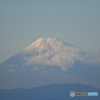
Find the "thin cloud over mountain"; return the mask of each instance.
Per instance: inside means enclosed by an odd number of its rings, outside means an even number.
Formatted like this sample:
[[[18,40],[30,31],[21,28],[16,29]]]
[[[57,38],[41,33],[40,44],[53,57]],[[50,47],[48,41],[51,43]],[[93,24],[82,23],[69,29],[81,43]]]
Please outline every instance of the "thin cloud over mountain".
[[[68,67],[69,68],[73,67],[75,63],[75,61],[78,61],[76,60],[89,64],[94,64],[99,63],[99,60],[100,58],[96,59],[95,57],[94,59],[88,56],[88,54],[86,54],[80,49],[70,45],[66,45],[65,43],[58,39],[54,38],[50,38],[44,39],[45,38],[40,38],[34,42],[27,47],[22,51],[19,53],[22,55],[24,55],[23,60],[27,61],[26,62],[25,64],[28,66],[29,65],[35,64],[42,65],[48,65],[52,66],[55,65],[60,66],[61,69],[65,71],[66,71]],[[28,56],[25,56],[26,55]]]

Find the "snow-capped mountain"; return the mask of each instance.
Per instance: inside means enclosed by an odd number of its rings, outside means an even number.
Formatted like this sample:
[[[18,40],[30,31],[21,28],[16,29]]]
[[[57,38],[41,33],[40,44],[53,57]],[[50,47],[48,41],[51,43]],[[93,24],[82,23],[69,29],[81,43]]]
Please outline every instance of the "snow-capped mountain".
[[[35,53],[35,52],[35,50],[38,50],[36,52],[42,53],[40,52],[44,52],[42,51],[46,50],[48,51],[49,49],[49,51],[52,50],[56,52],[57,51],[62,47],[66,46],[66,44],[60,40],[55,38],[46,38],[48,39],[43,38],[39,38],[39,39],[32,43],[24,49],[21,53],[27,54],[31,53],[31,54]]]
[[[38,64],[39,65],[48,65],[52,66],[55,65],[60,66],[61,69],[65,71],[66,71],[66,68],[70,67],[74,64],[75,60],[78,60],[83,61],[83,59],[79,54],[81,53],[82,55],[82,51],[78,48],[72,47],[72,46],[65,43],[58,39],[54,38],[50,38],[44,39],[45,38],[40,38],[34,42],[27,47],[19,53],[22,55],[23,55],[23,60],[27,61],[26,62],[26,65]]]
[[[86,84],[90,84],[91,81],[92,82],[91,85],[99,84],[100,83],[99,81],[95,83],[98,79],[94,77],[98,77],[96,76],[100,75],[99,71],[100,71],[99,67],[94,67],[97,65],[99,66],[100,64],[100,59],[98,58],[93,58],[89,56],[89,55],[85,53],[80,49],[74,46],[67,44],[61,40],[60,39],[52,38],[39,38],[39,39],[32,43],[20,52],[14,56],[4,62],[0,64],[0,88],[14,88],[18,87],[25,88],[30,88],[32,87],[44,85],[52,83],[67,83],[65,82],[72,83],[76,83],[78,82]],[[91,77],[86,75],[89,74],[92,76],[93,72],[96,75],[91,78],[93,79],[89,78]]]
[[[40,38],[34,42],[27,47],[19,53],[22,55],[23,55],[23,60],[25,60],[27,66],[28,65],[36,64],[41,65],[48,65],[52,66],[55,65],[60,66],[61,69],[65,71],[67,70],[65,69],[72,67],[77,60],[83,62],[90,64],[93,64],[94,63],[94,59],[89,58],[89,56],[87,55],[81,50],[80,49],[65,43],[58,39],[54,38],[46,38],[48,39],[42,38]]]

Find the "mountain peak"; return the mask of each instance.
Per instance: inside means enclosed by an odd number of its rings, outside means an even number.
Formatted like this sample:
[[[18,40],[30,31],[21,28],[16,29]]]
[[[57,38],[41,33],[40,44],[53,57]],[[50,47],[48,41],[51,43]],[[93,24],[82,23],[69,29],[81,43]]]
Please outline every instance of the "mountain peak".
[[[45,50],[43,49],[47,50],[48,47],[50,50],[50,47],[53,49],[60,46],[64,45],[64,44],[61,40],[54,38],[40,38],[38,39],[34,42],[32,43],[28,46],[22,51],[19,53],[25,53],[23,54],[30,53],[34,53],[34,49],[36,52],[36,48],[37,49],[41,51],[41,49]]]
[[[60,66],[62,70],[66,71],[66,64],[68,68],[69,67],[73,65],[76,59],[77,60],[81,60],[79,54],[82,51],[78,48],[76,48],[69,45],[67,45],[62,41],[60,39],[52,38],[39,38],[39,39],[32,43],[28,46],[21,52],[19,53],[23,55],[23,59],[26,60],[26,65],[36,64],[43,65],[47,65],[54,66],[52,65]]]
[[[24,64],[28,66],[29,65],[35,64],[36,65],[47,65],[51,66],[55,65],[56,66],[60,66],[61,69],[65,71],[66,71],[67,68],[71,68],[73,65],[74,67],[75,61],[79,61],[92,64],[93,60],[94,59],[90,59],[89,56],[85,55],[85,53],[83,53],[83,51],[78,48],[77,48],[73,46],[68,45],[59,39],[53,38],[39,38],[39,39],[32,43],[28,46],[22,51],[19,53],[23,56],[23,60],[27,63]]]
[[[34,47],[38,47],[43,39],[44,38],[39,38],[39,39],[32,43],[24,49],[26,50],[30,49]]]

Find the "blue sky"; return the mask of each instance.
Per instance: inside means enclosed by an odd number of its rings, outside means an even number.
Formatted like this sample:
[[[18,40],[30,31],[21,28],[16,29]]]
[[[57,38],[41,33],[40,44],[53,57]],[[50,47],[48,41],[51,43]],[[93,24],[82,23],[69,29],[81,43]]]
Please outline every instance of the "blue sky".
[[[41,37],[44,38],[55,37],[60,39],[72,45],[74,45],[78,47],[87,53],[90,52],[97,54],[100,54],[100,0],[0,0],[0,63],[6,60],[19,52],[27,46],[36,40]]]

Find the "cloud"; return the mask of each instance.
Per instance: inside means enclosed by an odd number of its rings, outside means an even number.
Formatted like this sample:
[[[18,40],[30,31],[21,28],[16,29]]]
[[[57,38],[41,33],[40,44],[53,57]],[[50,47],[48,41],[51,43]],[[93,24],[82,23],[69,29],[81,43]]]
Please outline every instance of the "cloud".
[[[32,71],[34,71],[38,69],[37,65],[36,67],[34,67]]]
[[[67,45],[60,40],[55,39],[57,38],[51,39],[53,38],[45,39],[40,39],[42,38],[39,39],[35,42],[34,42],[21,52],[23,53],[21,54],[24,54],[23,60],[27,61],[26,62],[26,65],[33,65],[31,64],[40,65],[48,65],[52,66],[55,65],[60,66],[61,69],[65,71],[68,69],[66,68],[70,68],[74,66],[76,60],[78,60],[84,63],[89,64],[100,64],[99,61],[100,63],[100,58],[96,58],[90,57],[90,55],[89,54],[85,54],[81,49]]]
[[[98,57],[91,55],[88,53],[84,55],[80,55],[82,59],[82,63],[83,62],[90,65],[96,65],[96,66],[100,65],[100,57]]]
[[[73,47],[69,46],[61,48],[58,48],[55,53],[55,50],[51,50],[50,52],[50,50],[46,50],[46,52],[41,52],[37,55],[35,57],[33,56],[23,57],[23,60],[26,60],[26,65],[36,64],[39,65],[48,65],[52,66],[55,65],[60,66],[62,70],[66,71],[66,69],[72,67],[74,65],[75,61],[76,60],[80,60],[80,61],[84,60],[80,57],[79,53],[81,53],[81,50],[78,48]]]
[[[9,70],[10,73],[14,73],[16,71],[13,69],[9,69]]]

